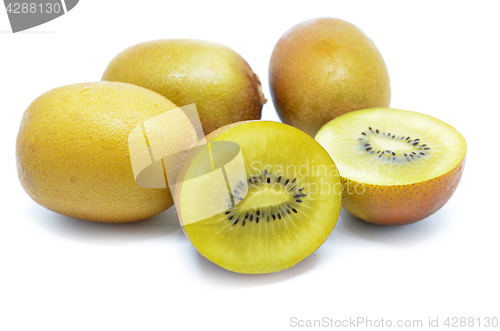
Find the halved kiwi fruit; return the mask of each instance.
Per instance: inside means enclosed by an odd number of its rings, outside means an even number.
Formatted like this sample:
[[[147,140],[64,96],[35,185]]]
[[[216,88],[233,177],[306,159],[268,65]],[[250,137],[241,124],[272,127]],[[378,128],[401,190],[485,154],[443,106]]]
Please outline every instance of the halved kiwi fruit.
[[[344,187],[342,206],[352,214],[368,222],[384,225],[394,225],[411,223],[424,219],[440,209],[452,196],[461,178],[467,149],[464,137],[453,127],[433,117],[415,112],[385,108],[375,108],[351,112],[334,119],[321,128],[315,138],[328,151],[338,166]]]
[[[295,265],[320,247],[334,228],[340,211],[342,189],[337,167],[323,147],[312,138],[296,128],[280,123],[264,121],[250,121],[235,123],[216,130],[207,136],[208,144],[189,157],[181,170],[174,196],[179,219],[187,236],[196,249],[204,256],[221,267],[235,272],[252,274],[276,272]]]

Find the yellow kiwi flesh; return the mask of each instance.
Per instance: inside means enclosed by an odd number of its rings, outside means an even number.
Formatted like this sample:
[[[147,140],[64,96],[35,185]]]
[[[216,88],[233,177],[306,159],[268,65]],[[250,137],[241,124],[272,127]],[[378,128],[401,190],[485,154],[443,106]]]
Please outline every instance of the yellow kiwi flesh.
[[[282,121],[298,128],[314,137],[318,130],[331,119],[350,111],[375,107],[389,107],[391,93],[389,75],[384,61],[373,41],[356,26],[343,20],[332,18],[319,18],[305,21],[291,28],[280,38],[273,51],[269,67],[269,77],[271,93],[274,105]]]
[[[263,105],[266,101],[262,92],[259,78],[244,59],[237,52],[223,45],[209,41],[186,39],[168,39],[147,42],[135,45],[121,52],[110,62],[102,76],[102,80],[130,83],[150,89],[164,96],[179,106],[195,103],[205,134],[225,125],[239,121],[260,119]]]
[[[415,112],[385,108],[376,108],[350,112],[329,122],[318,132],[316,139],[330,154],[337,164],[344,184],[343,205],[349,212],[368,222],[385,225],[392,225],[412,223],[427,217],[441,208],[449,199],[455,190],[461,178],[466,152],[466,142],[463,136],[451,126],[431,116]]]
[[[213,151],[217,143],[234,143],[240,146],[246,170],[241,177],[233,177],[228,173],[230,191],[236,204],[232,205],[224,181],[219,185],[212,181],[191,183],[187,180],[175,191],[179,199],[178,212],[180,221],[187,236],[196,249],[204,256],[221,267],[235,272],[253,274],[276,272],[293,266],[319,248],[334,228],[340,211],[341,197],[341,183],[336,166],[326,151],[308,135],[290,126],[276,122],[256,121],[236,123],[217,130],[207,137]],[[185,165],[182,178],[193,178],[212,171],[214,167],[200,152]],[[188,218],[193,214],[192,209],[208,210],[211,205],[219,205],[227,203],[226,210],[210,217],[198,220]],[[193,192],[208,192],[204,198],[197,198]],[[247,189],[247,195],[242,194]]]
[[[16,150],[18,175],[24,189],[39,204],[51,210],[67,216],[98,222],[131,222],[153,216],[172,206],[173,202],[169,189],[158,189],[144,188],[136,184],[132,170],[128,144],[128,135],[132,129],[148,119],[175,108],[177,106],[157,93],[131,84],[100,82],[76,84],[60,87],[45,93],[32,102],[24,114],[17,139]]]

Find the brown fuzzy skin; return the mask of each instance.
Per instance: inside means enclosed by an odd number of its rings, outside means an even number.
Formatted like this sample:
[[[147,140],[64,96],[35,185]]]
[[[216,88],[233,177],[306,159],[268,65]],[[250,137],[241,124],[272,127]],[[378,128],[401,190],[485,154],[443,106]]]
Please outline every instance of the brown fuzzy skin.
[[[318,130],[330,120],[347,112],[360,109],[378,107],[388,107],[390,103],[390,80],[384,60],[373,42],[357,27],[342,20],[330,18],[319,18],[303,22],[293,27],[283,35],[274,48],[269,67],[269,76],[272,99],[278,113],[283,122],[296,127],[314,137]]]
[[[91,221],[115,223],[138,221],[155,215],[164,211],[172,205],[173,201],[169,189],[155,189],[140,187],[135,181],[129,156],[128,137],[131,130],[146,120],[178,106],[155,92],[131,84],[100,82],[77,84],[60,87],[47,92],[36,99],[28,108],[24,114],[16,143],[16,153],[18,174],[22,186],[34,201],[50,210],[68,216]]]
[[[135,45],[121,52],[110,62],[103,75],[102,80],[130,83],[152,90],[164,96],[179,106],[195,103],[205,135],[222,126],[239,121],[260,119],[263,105],[267,101],[262,93],[260,80],[245,60],[233,50],[221,44],[201,40],[179,39],[167,39],[147,42]]]
[[[406,185],[384,186],[362,184],[342,177],[342,182],[344,186],[344,190],[342,198],[342,206],[353,215],[363,220],[374,224],[383,225],[401,225],[413,223],[421,220],[437,212],[451,197],[455,191],[461,179],[465,162],[465,157],[454,169],[439,177],[423,182]]]

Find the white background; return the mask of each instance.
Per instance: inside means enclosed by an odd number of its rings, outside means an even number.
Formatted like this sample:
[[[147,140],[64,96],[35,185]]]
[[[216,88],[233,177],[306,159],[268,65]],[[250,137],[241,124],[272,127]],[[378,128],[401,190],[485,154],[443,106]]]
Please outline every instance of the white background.
[[[290,329],[290,317],[305,319],[365,317],[375,320],[422,319],[426,326],[429,317],[438,317],[441,324],[446,317],[500,317],[499,286],[500,218],[498,214],[498,177],[500,90],[500,3],[492,1],[459,2],[429,1],[249,1],[115,1],[82,0],[71,12],[55,20],[22,33],[11,34],[6,12],[0,7],[0,79],[1,145],[0,302],[0,330],[162,330],[201,329],[280,330]],[[166,38],[198,38],[220,42],[239,52],[261,78],[265,95],[270,99],[267,75],[269,58],[276,42],[286,30],[303,20],[321,16],[337,17],[357,25],[375,42],[386,61],[392,84],[392,107],[423,112],[450,123],[464,135],[468,143],[467,161],[462,181],[450,202],[434,215],[416,224],[398,227],[380,227],[365,223],[342,211],[337,226],[325,244],[311,256],[291,269],[268,275],[240,275],[223,270],[200,256],[183,235],[173,209],[147,220],[131,224],[102,224],[73,219],[48,211],[31,200],[19,184],[15,164],[15,140],[23,112],[34,99],[47,90],[67,84],[99,80],[108,62],[121,50],[143,41]],[[278,120],[270,100],[263,108],[263,119]]]

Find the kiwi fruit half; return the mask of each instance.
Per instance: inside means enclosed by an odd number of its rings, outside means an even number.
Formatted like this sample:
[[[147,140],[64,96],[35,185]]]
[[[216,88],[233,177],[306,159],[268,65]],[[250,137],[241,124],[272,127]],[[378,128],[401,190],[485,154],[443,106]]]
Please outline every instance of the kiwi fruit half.
[[[334,228],[340,211],[342,190],[337,168],[328,153],[312,138],[298,129],[281,123],[265,121],[247,121],[226,126],[215,131],[207,136],[208,145],[187,159],[179,176],[181,184],[175,188],[175,203],[181,224],[189,240],[202,255],[225,269],[240,273],[255,274],[276,272],[295,265],[320,247]],[[240,171],[236,171],[229,162],[239,151],[232,152],[228,145],[237,146],[242,155]],[[207,174],[223,169],[224,175],[210,179]],[[200,216],[199,211],[210,217]]]
[[[17,138],[16,146],[17,168],[20,181],[27,193],[39,204],[51,210],[67,216],[93,221],[106,222],[131,222],[154,216],[172,206],[173,202],[169,189],[156,189],[141,187],[135,181],[129,154],[128,137],[130,132],[146,120],[178,107],[164,97],[150,90],[135,85],[120,83],[97,82],[68,85],[48,91],[33,101],[24,113]],[[178,137],[183,137],[183,132],[178,132]]]
[[[356,26],[343,20],[332,18],[319,18],[305,21],[293,27],[284,34],[277,43],[272,54],[269,67],[269,77],[271,93],[274,105],[282,121],[298,128],[314,137],[318,130],[331,119],[350,111],[375,107],[389,107],[391,94],[389,75],[384,61],[374,42]]]
[[[463,171],[467,147],[464,137],[453,127],[431,116],[416,112],[385,108],[376,108],[351,112],[336,118],[328,123],[318,132],[316,139],[330,154],[338,166],[344,187],[342,206],[357,217],[369,222],[382,225],[396,225],[412,223],[423,219],[439,210],[450,198],[459,184]]]
[[[141,43],[133,46],[121,52],[110,62],[102,76],[102,80],[129,83],[150,89],[164,96],[180,107],[190,104],[195,103],[205,135],[222,126],[239,121],[260,119],[262,107],[266,100],[262,92],[260,80],[245,60],[236,52],[230,48],[218,43],[200,40],[186,39],[166,39]]]

